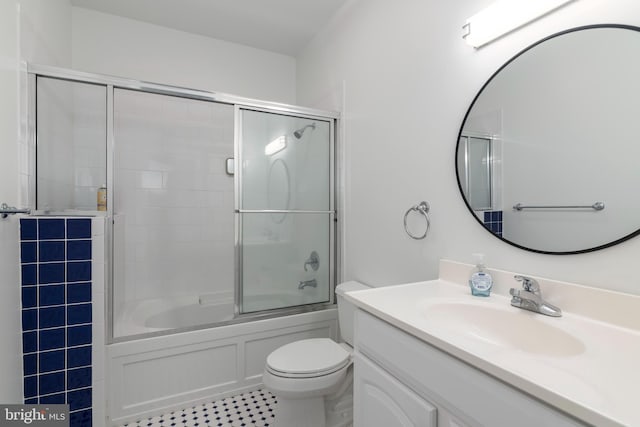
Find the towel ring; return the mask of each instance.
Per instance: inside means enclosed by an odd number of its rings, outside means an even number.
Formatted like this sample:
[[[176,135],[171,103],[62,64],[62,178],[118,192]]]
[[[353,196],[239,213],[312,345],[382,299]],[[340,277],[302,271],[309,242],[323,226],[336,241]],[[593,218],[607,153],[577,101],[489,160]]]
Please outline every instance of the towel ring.
[[[410,208],[406,212],[404,216],[404,225],[405,231],[409,237],[413,239],[418,240],[424,239],[427,235],[429,231],[430,227],[430,219],[428,214],[430,209],[429,205],[426,201],[422,201],[421,203]],[[407,218],[410,212],[414,211],[417,212],[424,216],[426,223],[426,229],[422,235],[414,235],[409,231],[407,223]]]

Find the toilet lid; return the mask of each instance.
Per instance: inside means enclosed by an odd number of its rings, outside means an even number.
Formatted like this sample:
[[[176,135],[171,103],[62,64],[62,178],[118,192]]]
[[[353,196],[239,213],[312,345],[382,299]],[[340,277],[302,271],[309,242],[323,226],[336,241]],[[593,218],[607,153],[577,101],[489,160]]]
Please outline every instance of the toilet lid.
[[[324,375],[334,372],[346,366],[350,363],[350,353],[344,348],[332,340],[327,338],[315,338],[311,339],[302,340],[287,344],[273,351],[267,358],[267,368],[276,375],[291,377],[312,377]]]

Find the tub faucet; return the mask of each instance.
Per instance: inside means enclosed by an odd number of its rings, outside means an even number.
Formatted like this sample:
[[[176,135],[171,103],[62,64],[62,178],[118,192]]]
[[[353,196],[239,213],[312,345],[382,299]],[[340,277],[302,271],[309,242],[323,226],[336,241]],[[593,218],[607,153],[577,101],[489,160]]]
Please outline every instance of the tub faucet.
[[[310,280],[304,281],[300,281],[298,287],[298,289],[303,289],[308,286],[315,288],[317,287],[317,283],[316,279],[312,279]]]
[[[516,275],[514,277],[517,281],[522,282],[523,289],[510,288],[510,294],[512,295],[511,304],[512,306],[542,314],[554,317],[560,317],[562,314],[561,309],[543,300],[542,297],[540,287],[536,280],[526,276]]]

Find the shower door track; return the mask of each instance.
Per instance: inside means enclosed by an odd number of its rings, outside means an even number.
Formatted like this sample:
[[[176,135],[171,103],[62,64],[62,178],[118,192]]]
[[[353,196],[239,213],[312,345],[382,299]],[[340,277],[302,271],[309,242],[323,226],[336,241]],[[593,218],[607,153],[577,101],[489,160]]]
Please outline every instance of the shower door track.
[[[23,73],[27,75],[34,75],[84,83],[90,83],[144,92],[198,100],[209,101],[255,109],[266,109],[273,112],[287,114],[303,115],[336,120],[340,118],[340,113],[335,111],[328,111],[257,99],[244,97],[223,93],[155,83],[139,80],[79,71],[70,69],[46,65],[28,63]]]
[[[235,212],[238,213],[291,213],[312,214],[335,214],[335,210],[256,210],[236,209]]]

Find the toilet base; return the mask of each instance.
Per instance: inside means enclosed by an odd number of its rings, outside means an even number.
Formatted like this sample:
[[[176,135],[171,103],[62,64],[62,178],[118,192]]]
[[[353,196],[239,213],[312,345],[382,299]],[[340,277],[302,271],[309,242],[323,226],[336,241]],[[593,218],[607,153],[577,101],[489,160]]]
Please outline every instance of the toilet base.
[[[274,427],[289,427],[293,426],[300,427],[326,427],[324,397],[321,396],[312,398],[300,399],[277,398],[277,404],[274,413]]]

